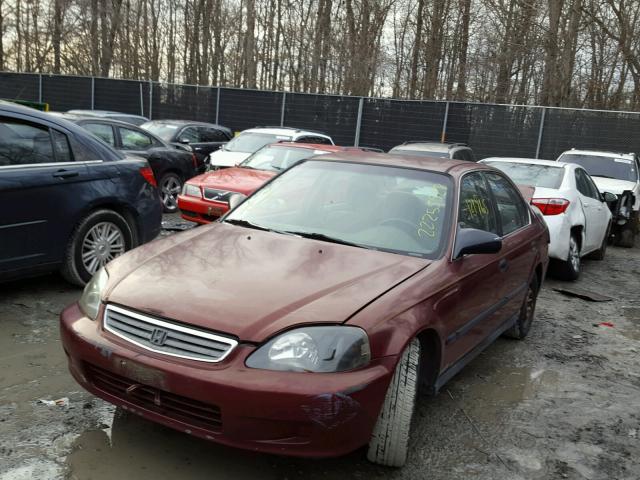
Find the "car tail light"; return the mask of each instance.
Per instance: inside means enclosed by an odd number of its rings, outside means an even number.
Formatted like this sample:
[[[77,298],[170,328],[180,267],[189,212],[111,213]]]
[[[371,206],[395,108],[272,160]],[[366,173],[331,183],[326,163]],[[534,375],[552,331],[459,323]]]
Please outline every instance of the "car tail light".
[[[567,209],[570,203],[567,199],[561,198],[533,198],[531,201],[532,204],[539,208],[543,215],[556,215],[564,213]]]
[[[194,168],[198,169],[198,162],[197,157],[193,152],[192,155],[192,160]]]
[[[148,183],[155,187],[157,187],[157,182],[151,167],[147,166],[148,167],[144,167],[140,168],[140,172],[141,174]]]

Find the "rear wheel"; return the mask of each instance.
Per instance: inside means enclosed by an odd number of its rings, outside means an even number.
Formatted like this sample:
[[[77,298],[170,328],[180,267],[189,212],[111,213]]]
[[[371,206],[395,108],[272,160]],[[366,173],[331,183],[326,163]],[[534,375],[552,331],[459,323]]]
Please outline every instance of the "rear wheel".
[[[131,248],[135,239],[130,226],[122,216],[114,211],[105,209],[93,211],[78,223],[72,235],[67,247],[64,265],[61,271],[64,278],[71,283],[83,287],[99,269],[115,258]]]
[[[578,279],[580,272],[581,261],[580,254],[580,246],[576,234],[572,233],[570,238],[569,251],[567,260],[565,261],[558,262],[556,272],[557,275],[560,279],[572,281]]]
[[[170,172],[163,175],[160,180],[158,185],[160,190],[163,207],[165,213],[172,213],[176,212],[178,208],[177,203],[177,198],[182,189],[182,181],[178,175]]]
[[[504,336],[516,339],[524,339],[529,332],[535,315],[535,309],[539,287],[538,288],[537,276],[530,284],[523,304],[520,311],[518,319],[513,327],[504,332]]]
[[[416,337],[407,347],[397,365],[392,379],[387,391],[385,399],[371,437],[367,458],[372,462],[387,466],[400,467],[404,465],[407,455],[411,421],[414,409],[418,385],[418,377],[420,353],[420,342]]]

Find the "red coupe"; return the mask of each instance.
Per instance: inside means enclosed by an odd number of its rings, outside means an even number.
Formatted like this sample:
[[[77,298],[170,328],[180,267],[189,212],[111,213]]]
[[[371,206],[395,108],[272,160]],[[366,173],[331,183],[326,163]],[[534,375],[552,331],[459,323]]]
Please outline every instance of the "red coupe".
[[[248,196],[278,173],[292,165],[296,162],[312,156],[349,150],[357,150],[357,148],[318,144],[307,144],[284,142],[265,146],[253,154],[238,166],[209,172],[190,179],[184,185],[182,194],[178,196],[178,207],[184,219],[201,224],[211,223],[229,210],[229,197],[236,193]]]

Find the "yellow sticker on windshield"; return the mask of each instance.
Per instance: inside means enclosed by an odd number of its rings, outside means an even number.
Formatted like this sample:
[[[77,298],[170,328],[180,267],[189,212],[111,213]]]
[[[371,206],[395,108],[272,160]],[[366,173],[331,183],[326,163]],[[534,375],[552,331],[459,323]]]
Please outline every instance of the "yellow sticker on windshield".
[[[420,220],[417,230],[417,236],[420,238],[428,237],[429,238],[435,238],[437,234],[437,223],[439,216],[440,208],[436,206],[428,206]]]

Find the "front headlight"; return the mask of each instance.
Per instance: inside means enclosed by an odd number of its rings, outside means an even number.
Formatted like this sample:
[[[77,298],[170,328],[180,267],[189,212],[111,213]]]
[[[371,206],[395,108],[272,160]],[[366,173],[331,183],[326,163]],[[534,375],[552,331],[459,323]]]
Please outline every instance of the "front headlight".
[[[267,342],[250,355],[246,362],[247,367],[271,370],[288,371],[327,372],[340,372],[366,366],[370,360],[370,349],[367,334],[361,329],[357,327],[341,326],[319,326],[298,328],[281,334]]]
[[[196,185],[185,183],[183,187],[183,189],[182,194],[188,196],[192,196],[200,198],[202,197],[200,187]]]
[[[102,298],[102,293],[108,281],[108,275],[104,267],[95,273],[91,280],[87,284],[79,301],[79,305],[81,309],[87,316],[93,320],[96,319]]]

